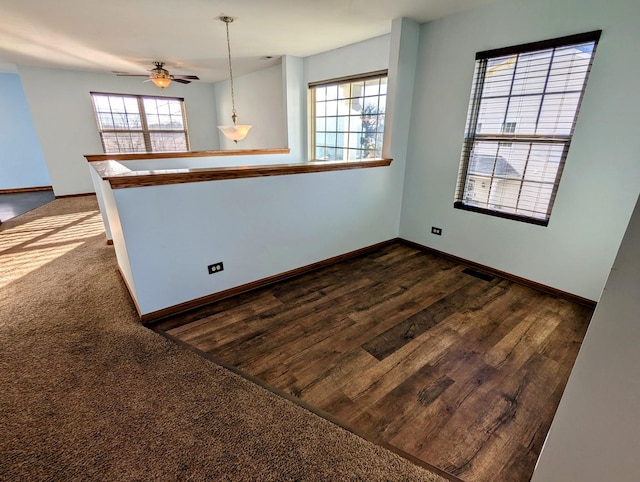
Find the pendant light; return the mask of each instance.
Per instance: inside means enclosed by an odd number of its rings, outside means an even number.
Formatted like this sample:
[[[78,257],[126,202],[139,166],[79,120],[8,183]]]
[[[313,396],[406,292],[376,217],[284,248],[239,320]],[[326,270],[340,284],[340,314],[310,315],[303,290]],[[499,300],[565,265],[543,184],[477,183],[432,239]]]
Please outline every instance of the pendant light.
[[[236,113],[235,104],[234,87],[231,56],[229,30],[229,24],[235,20],[231,17],[226,16],[222,16],[218,19],[226,24],[227,47],[228,53],[228,60],[230,80],[232,107],[232,117],[233,125],[229,126],[217,126],[227,138],[234,141],[235,143],[245,138],[252,127],[252,125],[238,125],[237,121],[238,117]]]

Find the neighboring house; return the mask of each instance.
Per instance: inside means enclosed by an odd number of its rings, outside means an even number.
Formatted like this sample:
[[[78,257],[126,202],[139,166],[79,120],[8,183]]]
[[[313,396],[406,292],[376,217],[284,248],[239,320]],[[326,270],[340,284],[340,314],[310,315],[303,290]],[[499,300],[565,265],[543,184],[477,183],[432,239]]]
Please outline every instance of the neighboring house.
[[[470,158],[469,173],[465,194],[465,201],[483,207],[494,209],[502,207],[502,200],[517,198],[520,191],[520,182],[521,174],[502,156],[474,155]]]

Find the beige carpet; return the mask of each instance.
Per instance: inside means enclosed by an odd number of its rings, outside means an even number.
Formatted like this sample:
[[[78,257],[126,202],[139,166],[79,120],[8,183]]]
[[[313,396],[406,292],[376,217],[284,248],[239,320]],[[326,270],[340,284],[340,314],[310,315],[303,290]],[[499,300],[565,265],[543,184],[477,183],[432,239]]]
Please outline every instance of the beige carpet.
[[[1,225],[0,235],[0,480],[417,480],[440,481],[446,480],[370,443],[216,365],[141,326],[117,270],[113,248],[106,245],[95,196],[57,200]]]

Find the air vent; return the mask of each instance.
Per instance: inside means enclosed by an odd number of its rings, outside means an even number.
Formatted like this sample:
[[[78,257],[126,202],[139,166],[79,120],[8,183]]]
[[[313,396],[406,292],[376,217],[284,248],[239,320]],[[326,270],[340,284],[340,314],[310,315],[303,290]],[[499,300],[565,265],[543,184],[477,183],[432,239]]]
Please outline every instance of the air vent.
[[[484,273],[475,270],[470,268],[465,268],[462,272],[480,279],[489,282],[494,280],[494,277]]]

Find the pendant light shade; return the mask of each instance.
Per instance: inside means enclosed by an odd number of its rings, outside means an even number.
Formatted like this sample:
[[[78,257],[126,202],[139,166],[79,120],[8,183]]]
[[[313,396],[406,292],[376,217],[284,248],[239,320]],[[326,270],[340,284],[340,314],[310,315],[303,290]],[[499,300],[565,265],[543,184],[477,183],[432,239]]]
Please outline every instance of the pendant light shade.
[[[218,19],[225,23],[226,27],[229,72],[232,104],[232,117],[233,125],[227,126],[217,126],[227,139],[233,140],[235,143],[245,138],[252,127],[252,125],[240,125],[237,123],[238,117],[236,113],[235,104],[234,86],[230,45],[229,24],[235,20],[231,17],[226,16],[222,16]]]
[[[154,62],[155,68],[151,70],[151,75],[150,73],[149,78],[154,85],[162,89],[166,88],[170,85],[172,81],[172,77],[166,69],[164,69],[164,62],[159,62]]]
[[[171,84],[171,80],[170,76],[166,75],[161,75],[153,77],[152,76],[151,80],[155,86],[159,87],[159,88],[163,89],[167,87]]]
[[[237,125],[236,124],[229,126],[217,126],[227,138],[237,143],[237,141],[242,140],[246,137],[249,131],[252,127],[252,125]]]

